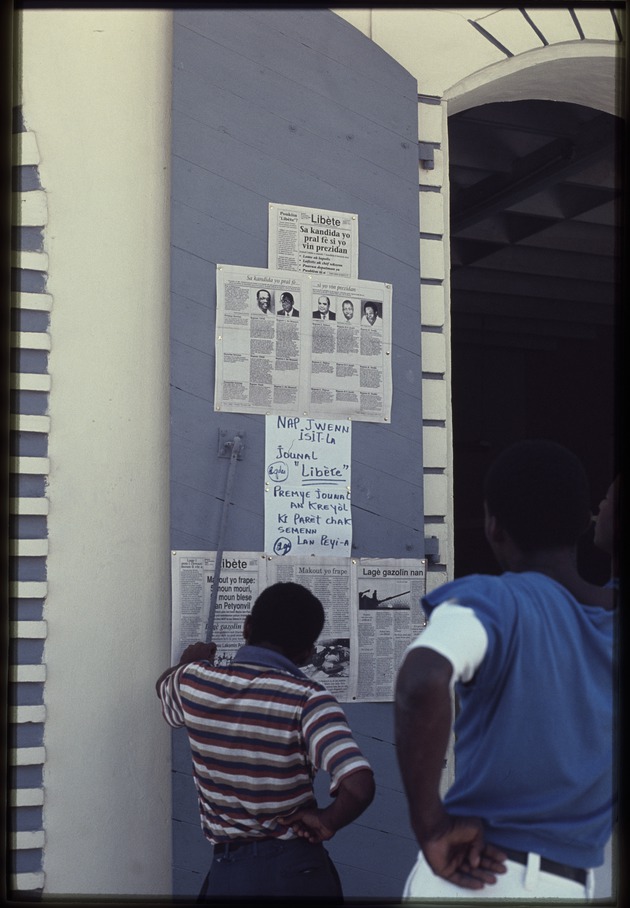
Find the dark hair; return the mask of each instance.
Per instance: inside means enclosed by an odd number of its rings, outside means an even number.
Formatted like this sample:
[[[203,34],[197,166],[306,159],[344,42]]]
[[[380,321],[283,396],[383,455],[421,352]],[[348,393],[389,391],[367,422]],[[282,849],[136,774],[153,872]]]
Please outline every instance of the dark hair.
[[[324,609],[319,599],[304,586],[291,582],[279,582],[263,590],[255,601],[251,612],[249,640],[250,644],[270,643],[280,647],[286,655],[294,655],[312,646],[321,632],[325,619]]]
[[[489,511],[523,551],[574,545],[586,531],[591,521],[589,483],[583,466],[573,453],[558,443],[546,440],[525,440],[512,445],[502,452],[488,470],[484,484],[484,498]]]
[[[287,291],[283,292],[281,296],[281,301],[283,300],[282,299],[286,299],[292,303],[293,305],[294,301],[294,298],[291,292]]]

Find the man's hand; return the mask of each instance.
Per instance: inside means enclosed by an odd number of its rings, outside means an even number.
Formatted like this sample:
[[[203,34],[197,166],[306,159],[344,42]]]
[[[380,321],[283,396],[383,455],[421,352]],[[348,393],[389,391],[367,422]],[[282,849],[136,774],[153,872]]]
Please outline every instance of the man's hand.
[[[313,843],[317,843],[330,839],[338,830],[347,825],[360,816],[373,800],[375,789],[373,773],[371,769],[364,768],[356,770],[341,780],[336,795],[331,803],[320,809],[314,801],[298,809],[291,814],[277,821],[284,825],[291,826],[295,833]]]
[[[283,825],[290,826],[295,834],[300,837],[305,838],[311,843],[316,844],[330,839],[334,835],[335,830],[325,824],[324,810],[314,806],[299,809],[292,814],[286,817],[277,819]]]
[[[422,841],[421,845],[425,858],[435,874],[460,887],[472,889],[481,889],[487,884],[496,884],[496,874],[502,874],[507,870],[503,862],[507,859],[506,855],[494,846],[484,842],[482,825],[479,819],[468,817],[456,817],[447,815],[447,825],[436,834]]]
[[[181,665],[197,661],[208,661],[213,664],[217,646],[214,642],[207,643],[198,641],[186,647],[181,656],[177,666],[171,666],[162,673],[156,682],[155,686],[158,697],[160,697],[160,690],[162,682]]]
[[[208,661],[213,664],[217,648],[216,644],[212,642],[208,643],[198,641],[186,647],[180,658],[179,665],[185,664],[198,661]]]

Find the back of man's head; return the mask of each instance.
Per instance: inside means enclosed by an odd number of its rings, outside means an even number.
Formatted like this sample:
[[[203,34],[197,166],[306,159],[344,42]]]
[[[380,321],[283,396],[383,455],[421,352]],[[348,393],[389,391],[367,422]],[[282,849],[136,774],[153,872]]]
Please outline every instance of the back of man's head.
[[[315,642],[322,630],[325,619],[324,609],[319,599],[302,585],[291,582],[279,582],[263,590],[257,598],[251,611],[248,642],[253,645],[267,643],[280,647],[285,654],[291,656],[310,648]]]
[[[484,484],[484,497],[489,514],[495,518],[521,550],[528,552],[543,549],[574,546],[587,529],[591,521],[589,484],[584,468],[576,456],[560,444],[546,440],[525,440],[512,445],[502,452],[488,470]]]

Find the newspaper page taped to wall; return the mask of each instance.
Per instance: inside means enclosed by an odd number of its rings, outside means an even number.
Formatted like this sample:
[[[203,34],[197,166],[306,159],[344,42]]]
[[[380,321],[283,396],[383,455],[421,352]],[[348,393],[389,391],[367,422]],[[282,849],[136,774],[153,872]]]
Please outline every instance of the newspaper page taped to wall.
[[[215,390],[215,409],[231,412],[268,413],[387,422],[391,419],[392,382],[391,365],[392,285],[377,282],[229,265],[217,265],[217,300]]]
[[[267,416],[265,430],[265,553],[279,556],[296,555],[349,557],[352,542],[351,493],[351,421],[318,419],[309,417]]]
[[[171,555],[172,613],[171,636],[171,653],[172,665],[177,663],[183,651],[189,644],[206,639],[206,629],[209,615],[216,557],[216,552],[200,551],[174,551]],[[249,552],[231,552],[223,555],[221,566],[212,640],[217,644],[216,664],[229,664],[234,653],[243,642],[243,623],[255,600],[266,584],[266,562],[262,554]]]
[[[358,673],[356,681],[357,700],[389,700],[393,698],[395,675],[407,647],[421,632],[426,625],[426,619],[419,602],[426,592],[426,560],[398,559],[358,559],[355,574],[355,589],[358,629]]]
[[[269,211],[268,268],[273,269],[329,274],[353,278],[358,277],[358,218],[356,214],[270,203]]]
[[[217,645],[216,665],[228,665],[243,642],[242,631],[244,621],[260,591],[275,582],[296,582],[311,590],[323,603],[326,619],[311,661],[301,669],[308,676],[320,682],[342,702],[392,701],[396,675],[405,649],[422,631],[426,624],[420,601],[426,590],[426,559],[358,559],[327,557],[265,556],[261,553],[230,552],[223,555],[214,625],[213,640]],[[213,581],[216,553],[203,551],[173,551],[172,556],[172,664],[176,664],[188,644],[204,639]]]

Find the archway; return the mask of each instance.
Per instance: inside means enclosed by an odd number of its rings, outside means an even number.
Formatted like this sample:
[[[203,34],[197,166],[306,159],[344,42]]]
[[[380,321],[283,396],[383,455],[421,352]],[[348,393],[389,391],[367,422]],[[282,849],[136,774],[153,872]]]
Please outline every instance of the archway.
[[[455,553],[455,574],[498,570],[482,534],[481,478],[489,462],[505,444],[522,437],[549,437],[569,446],[583,459],[591,479],[594,510],[605,492],[614,470],[616,306],[619,296],[620,120],[611,114],[572,102],[532,99],[492,102],[463,110],[449,118],[449,145],[451,201],[451,295]],[[595,582],[606,580],[607,562],[586,540],[581,553],[581,569]]]

